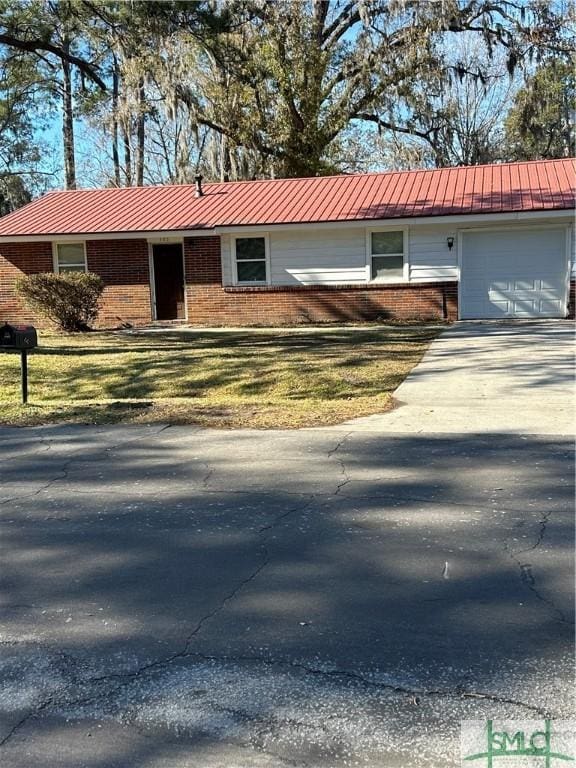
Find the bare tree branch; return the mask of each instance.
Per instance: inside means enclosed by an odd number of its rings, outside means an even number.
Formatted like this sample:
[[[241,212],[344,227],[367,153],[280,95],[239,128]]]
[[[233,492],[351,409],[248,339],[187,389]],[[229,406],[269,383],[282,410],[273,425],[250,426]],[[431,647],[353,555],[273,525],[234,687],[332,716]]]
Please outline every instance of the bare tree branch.
[[[95,67],[83,59],[64,50],[61,46],[55,45],[45,40],[39,39],[24,40],[5,33],[0,35],[0,45],[5,45],[20,50],[38,54],[41,51],[51,53],[66,62],[75,66],[104,91],[107,91],[107,86],[97,72]]]

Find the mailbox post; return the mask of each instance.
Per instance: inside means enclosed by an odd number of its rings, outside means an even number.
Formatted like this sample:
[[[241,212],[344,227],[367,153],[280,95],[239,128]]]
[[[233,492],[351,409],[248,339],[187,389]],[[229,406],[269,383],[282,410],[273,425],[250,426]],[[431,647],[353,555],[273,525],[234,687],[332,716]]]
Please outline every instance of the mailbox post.
[[[22,404],[27,404],[28,400],[28,367],[27,350],[21,350],[21,394]]]
[[[38,343],[36,330],[33,326],[11,325],[7,323],[0,327],[0,350],[5,351],[19,351],[21,358],[21,390],[22,404],[26,404],[28,400],[28,351],[36,347]]]

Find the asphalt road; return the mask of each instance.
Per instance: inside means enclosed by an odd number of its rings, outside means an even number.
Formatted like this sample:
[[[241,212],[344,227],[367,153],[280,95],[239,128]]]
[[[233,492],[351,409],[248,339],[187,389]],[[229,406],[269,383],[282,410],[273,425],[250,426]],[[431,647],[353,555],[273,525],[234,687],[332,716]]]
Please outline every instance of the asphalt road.
[[[573,441],[566,436],[492,430],[485,428],[455,433],[340,429],[281,432],[221,432],[180,427],[56,427],[0,430],[0,482],[1,552],[0,767],[5,768],[250,768],[372,766],[386,768],[449,768],[458,764],[461,719],[569,717],[573,711]]]

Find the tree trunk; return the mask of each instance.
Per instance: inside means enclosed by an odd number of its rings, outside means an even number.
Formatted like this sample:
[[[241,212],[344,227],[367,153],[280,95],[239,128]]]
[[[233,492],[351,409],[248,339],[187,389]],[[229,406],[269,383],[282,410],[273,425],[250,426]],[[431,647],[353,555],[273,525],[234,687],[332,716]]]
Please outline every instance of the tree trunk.
[[[119,72],[117,59],[114,54],[113,59],[112,101],[112,149],[114,172],[114,179],[117,187],[121,187],[120,161],[119,158],[119,149],[118,145],[119,137],[118,114],[119,96]]]
[[[125,184],[127,186],[132,186],[132,168],[131,164],[132,162],[131,155],[130,136],[125,124],[122,126],[124,153],[124,162]]]
[[[230,181],[232,169],[232,160],[230,144],[228,137],[222,135],[221,140],[220,174],[220,182],[226,182]]]
[[[65,189],[76,189],[75,153],[74,136],[73,98],[72,91],[72,66],[69,61],[62,59],[63,87],[63,113],[62,130],[65,178]],[[69,53],[69,41],[65,41],[62,47]]]
[[[145,137],[145,96],[144,79],[140,77],[138,88],[138,104],[137,127],[136,174],[136,186],[143,186],[144,182]]]

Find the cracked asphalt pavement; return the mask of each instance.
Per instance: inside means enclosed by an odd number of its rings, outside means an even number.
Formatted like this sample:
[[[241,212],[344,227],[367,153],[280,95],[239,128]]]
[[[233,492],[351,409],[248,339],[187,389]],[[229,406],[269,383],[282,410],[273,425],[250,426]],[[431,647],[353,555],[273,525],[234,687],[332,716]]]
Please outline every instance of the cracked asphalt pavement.
[[[1,520],[0,757],[1,768],[190,768],[248,768],[376,766],[387,768],[458,766],[461,719],[571,717],[573,710],[573,445],[568,436],[487,431],[413,433],[339,428],[292,431],[221,431],[157,426],[69,426],[0,430],[0,516]]]

